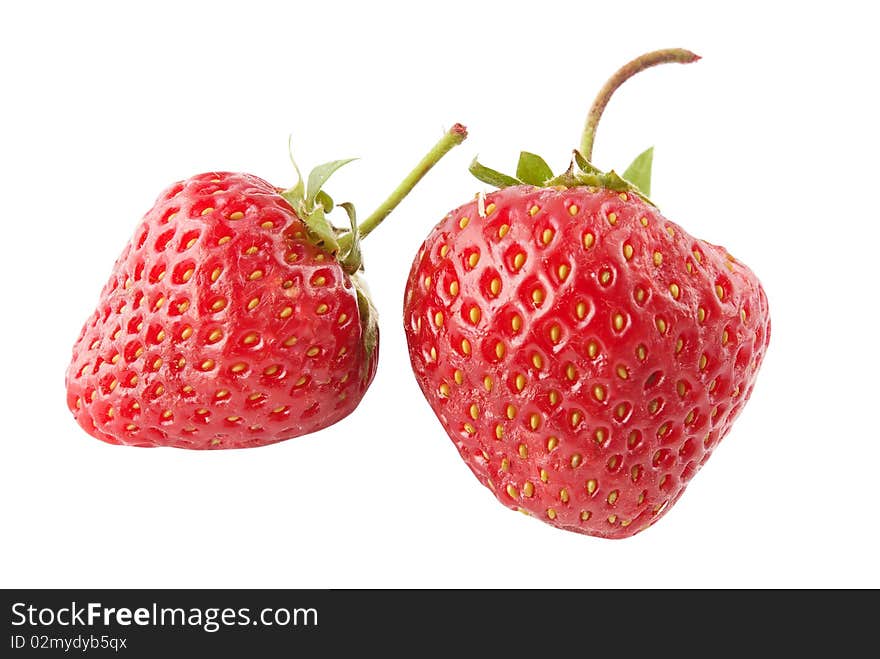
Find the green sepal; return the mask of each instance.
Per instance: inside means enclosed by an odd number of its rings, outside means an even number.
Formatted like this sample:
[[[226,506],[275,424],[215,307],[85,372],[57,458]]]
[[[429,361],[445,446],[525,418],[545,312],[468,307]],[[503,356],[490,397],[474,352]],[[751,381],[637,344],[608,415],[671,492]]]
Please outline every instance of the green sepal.
[[[358,272],[351,277],[356,293],[362,336],[362,345],[364,352],[364,358],[361,362],[361,367],[359,375],[362,382],[366,380],[369,372],[371,359],[378,346],[379,335],[378,322],[378,313],[371,300],[366,283]]]
[[[328,213],[332,211],[334,207],[334,202],[332,198],[325,191],[321,190],[316,196],[316,203],[322,207],[325,213]]]
[[[355,160],[354,158],[332,161],[315,167],[309,174],[306,189],[305,200],[307,207],[311,207],[315,202],[318,194],[324,184],[334,172],[343,166]]]
[[[328,251],[335,256],[339,250],[339,246],[335,229],[326,218],[323,208],[319,205],[312,210],[304,219],[306,225],[310,235],[316,245]]]
[[[362,259],[360,247],[360,238],[354,205],[349,202],[345,202],[338,205],[345,210],[349,218],[351,235],[352,236],[351,245],[345,254],[341,254],[338,259],[344,271],[352,275],[362,268]]]
[[[469,172],[479,180],[495,187],[500,188],[522,185],[525,182],[484,166],[478,162],[475,157],[469,167]]]
[[[578,150],[573,150],[573,162],[582,172],[590,174],[602,174],[602,171],[587,160]]]
[[[519,158],[516,173],[517,178],[521,181],[528,184],[536,186],[541,186],[554,176],[552,170],[543,158],[530,152],[522,151]]]
[[[653,154],[653,147],[650,147],[636,157],[623,174],[623,178],[635,185],[645,196],[650,195]]]

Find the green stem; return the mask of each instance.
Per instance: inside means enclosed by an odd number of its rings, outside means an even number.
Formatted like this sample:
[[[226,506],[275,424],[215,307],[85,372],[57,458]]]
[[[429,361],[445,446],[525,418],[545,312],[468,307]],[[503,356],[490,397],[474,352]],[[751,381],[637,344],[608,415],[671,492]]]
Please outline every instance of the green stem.
[[[467,130],[463,125],[455,123],[413,169],[377,209],[359,225],[358,232],[359,238],[363,239],[381,223],[440,159],[455,146],[460,144],[467,138]],[[354,235],[350,232],[339,238],[338,243],[342,254],[351,247]]]
[[[680,63],[684,64],[697,61],[701,58],[692,52],[684,49],[661,49],[644,54],[628,63],[618,70],[605,84],[600,90],[589,111],[582,136],[580,152],[587,161],[591,160],[593,147],[597,126],[604,110],[614,92],[628,79],[634,75],[648,68],[665,63]]]

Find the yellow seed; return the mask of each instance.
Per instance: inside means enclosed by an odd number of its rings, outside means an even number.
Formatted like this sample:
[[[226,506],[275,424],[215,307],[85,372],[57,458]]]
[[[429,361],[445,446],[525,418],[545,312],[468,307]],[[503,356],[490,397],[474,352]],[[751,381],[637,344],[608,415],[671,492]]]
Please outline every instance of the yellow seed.
[[[497,206],[493,203],[491,203],[486,206],[485,211],[485,212],[487,216],[493,213]]]
[[[529,210],[529,214],[532,216],[536,215],[539,210],[539,206],[535,205],[533,205]]]
[[[506,415],[508,419],[513,420],[516,416],[516,409],[512,404],[508,404],[506,407]]]
[[[570,417],[570,423],[573,428],[579,424],[582,419],[582,413],[579,411],[573,411]]]
[[[687,386],[685,382],[680,380],[677,384],[677,393],[678,393],[680,397],[684,397],[686,395],[687,391]]]
[[[693,254],[695,259],[698,263],[702,263],[702,253],[696,250],[693,250]]]
[[[660,401],[657,399],[652,399],[648,404],[648,410],[651,415],[656,414],[659,408]]]
[[[622,403],[617,406],[615,413],[616,417],[621,420],[625,418],[628,411],[627,403]]]
[[[449,251],[449,246],[445,244],[441,247],[440,252],[440,254],[441,258],[445,258],[447,255]]]
[[[469,423],[465,423],[463,427],[466,432],[470,435],[474,435],[476,431],[475,427],[471,424]]]
[[[615,514],[611,514],[613,515],[609,515],[607,519],[610,524],[612,524],[616,523],[617,519],[617,515]]]
[[[532,497],[534,494],[534,485],[530,482],[526,482],[523,486],[523,495],[526,497]]]
[[[726,328],[723,332],[722,337],[722,345],[726,345],[728,343],[729,339],[729,334]]]
[[[647,356],[647,351],[645,345],[639,345],[636,350],[637,357],[640,361],[644,361]]]
[[[260,226],[265,229],[270,229],[274,227],[274,223],[271,221],[264,221]],[[318,261],[322,260],[322,255],[318,254],[316,258]]]
[[[293,252],[289,252],[285,257],[287,262],[292,263],[298,260],[299,256],[299,255]]]
[[[669,287],[670,292],[674,299],[679,299],[680,294],[680,290],[679,286],[675,283],[671,283]]]
[[[568,503],[569,499],[569,495],[567,489],[563,488],[562,488],[559,493],[559,497],[562,503]]]
[[[463,373],[461,370],[457,369],[454,372],[454,380],[456,384],[461,385],[463,382]]]
[[[317,346],[312,346],[306,351],[306,355],[310,357],[314,357],[318,355],[320,352],[320,348]]]
[[[569,207],[569,211],[570,215],[575,216],[578,212],[578,206],[572,203]]]
[[[222,245],[227,243],[231,241],[231,236],[222,236],[217,242],[218,245]]]
[[[540,469],[540,477],[541,481],[545,483],[549,482],[549,475],[548,473],[544,468]]]
[[[615,225],[617,221],[617,217],[615,213],[612,212],[607,215],[607,219],[610,225]]]
[[[605,388],[601,385],[595,385],[593,388],[593,395],[596,400],[600,402],[605,401],[606,393]]]
[[[511,321],[511,327],[514,332],[519,332],[522,326],[522,318],[517,314],[513,314]]]
[[[210,359],[207,359],[202,362],[200,366],[201,370],[206,371],[213,369],[213,368],[215,364],[214,360]]]
[[[313,286],[320,287],[325,285],[326,283],[326,278],[320,275],[313,278],[312,282],[311,282]]]
[[[585,522],[589,520],[591,516],[591,512],[589,511],[582,511],[580,515],[580,519]]]
[[[280,367],[276,365],[272,365],[263,370],[263,374],[267,376],[272,376],[279,372],[280,368]]]
[[[220,329],[214,329],[209,333],[208,337],[208,341],[212,343],[218,341],[224,335]]]
[[[706,317],[706,312],[704,308],[700,307],[698,309],[697,317],[698,315],[698,320],[700,323],[704,322],[704,321]]]
[[[554,520],[557,516],[557,515],[556,511],[552,508],[548,508],[546,512],[547,517],[552,520]]]
[[[508,224],[503,224],[499,227],[498,234],[499,239],[504,237],[508,232],[510,228]]]
[[[283,343],[284,346],[289,347],[294,345],[298,340],[296,336],[291,335],[291,336],[286,339]]]
[[[524,459],[528,459],[528,448],[526,444],[522,443],[518,447],[518,454],[520,458]]]
[[[607,435],[604,428],[598,428],[594,433],[594,438],[597,444],[603,445],[605,443]]]
[[[685,264],[686,265],[686,269],[688,273],[693,273],[693,266],[690,260],[687,260]]]
[[[707,365],[708,361],[706,354],[702,354],[699,361],[699,368],[701,371],[705,369]]]
[[[621,331],[625,324],[625,319],[623,315],[617,312],[613,317],[613,326],[616,331]]]
[[[211,307],[212,311],[219,311],[225,308],[227,302],[225,298],[220,298],[215,300]]]
[[[477,420],[479,416],[479,411],[478,407],[475,403],[471,405],[469,409],[469,413],[472,419]]]
[[[598,344],[594,341],[590,341],[587,346],[587,352],[590,359],[594,359],[598,356],[599,352],[599,348]]]
[[[234,373],[239,373],[244,371],[247,367],[247,365],[243,363],[240,362],[233,365],[230,370]]]
[[[283,319],[290,317],[292,315],[293,311],[292,307],[288,306],[285,306],[279,314],[279,317]]]
[[[322,315],[326,313],[329,309],[328,305],[322,303],[316,308],[316,312],[318,315]]]
[[[156,336],[156,341],[161,343],[164,339],[166,335],[164,329],[160,329]]]
[[[595,241],[595,236],[590,232],[586,232],[583,237],[583,244],[586,249],[588,249],[592,247]]]
[[[540,354],[534,353],[532,356],[531,361],[533,365],[537,369],[541,369],[543,366],[543,359]]]
[[[248,279],[252,281],[257,280],[263,277],[263,273],[264,274],[262,270],[257,269],[250,273],[248,277]]]
[[[571,456],[570,460],[570,464],[572,468],[576,468],[580,465],[582,461],[582,457],[580,453],[576,453]]]
[[[500,466],[502,471],[505,472],[509,471],[509,469],[510,463],[508,457],[503,457]]]
[[[517,374],[514,381],[515,386],[518,391],[522,391],[524,389],[526,382],[526,377],[522,374]]]
[[[617,367],[616,372],[619,378],[624,379],[624,380],[628,379],[628,372],[625,366],[621,365]]]
[[[497,359],[501,359],[504,357],[506,350],[505,344],[500,341],[495,344],[495,352]]]
[[[509,484],[508,484],[506,488],[506,491],[508,495],[512,498],[518,498],[519,495],[517,490],[513,485]]]
[[[439,391],[440,395],[444,397],[448,397],[450,393],[450,388],[448,384],[444,382],[439,385]]]
[[[513,262],[514,270],[518,270],[524,265],[526,258],[525,254],[521,253],[517,253],[514,257]]]
[[[577,375],[576,370],[573,364],[569,363],[566,367],[566,376],[570,381],[574,381]]]
[[[498,440],[502,439],[503,438],[504,430],[502,425],[498,423],[495,427],[495,435]]]
[[[675,236],[675,232],[672,226],[666,226],[665,229],[666,231],[670,237],[674,237]]]
[[[497,278],[493,278],[490,283],[490,290],[493,296],[497,296],[501,289],[501,281]]]
[[[492,378],[488,375],[486,375],[483,380],[483,384],[486,391],[491,391],[493,386],[493,382]]]
[[[666,321],[663,318],[657,317],[655,323],[658,330],[661,334],[665,334],[667,327]]]
[[[532,430],[537,430],[540,425],[540,421],[541,419],[540,415],[536,413],[531,413],[529,420],[529,425]]]
[[[632,245],[628,244],[625,244],[623,248],[623,253],[626,260],[630,260],[632,258],[634,250],[633,249]]]
[[[294,383],[296,387],[300,387],[304,385],[308,380],[308,376],[302,376]]]
[[[464,355],[471,355],[471,347],[470,342],[466,339],[462,339],[461,344],[461,350]]]
[[[431,284],[432,280],[431,276],[426,276],[423,281],[424,287],[426,289],[430,289]]]
[[[653,255],[653,261],[655,265],[656,266],[660,266],[662,263],[663,258],[661,253],[656,251],[655,251]]]
[[[570,271],[569,265],[562,264],[558,266],[557,273],[558,277],[562,282],[566,279]]]
[[[556,390],[551,390],[548,395],[548,399],[552,407],[558,404],[560,396],[559,392],[555,391]]]
[[[115,353],[117,354],[114,354],[110,361],[113,364],[119,363],[120,357],[119,353]]]
[[[468,259],[469,266],[472,268],[476,266],[479,261],[480,256],[479,255],[479,254],[475,252],[470,255]]]
[[[454,280],[449,285],[449,291],[450,295],[454,297],[458,295],[460,289],[458,281]]]
[[[716,294],[719,299],[719,300],[723,300],[724,296],[724,289],[720,286],[722,285],[716,285],[715,288]]]
[[[442,312],[437,311],[434,316],[434,323],[437,327],[441,327],[443,324],[443,320],[444,320]]]
[[[463,229],[468,225],[469,221],[469,217],[465,216],[460,219],[458,224],[461,229]]]
[[[478,323],[481,317],[481,310],[477,307],[472,307],[469,312],[469,316],[471,323],[476,324]]]
[[[234,221],[242,219],[244,217],[244,213],[240,211],[235,211],[237,212],[234,212],[229,215],[229,219]]]
[[[545,295],[543,290],[539,288],[535,288],[532,292],[531,296],[534,304],[539,306],[544,300]]]
[[[345,323],[347,321],[348,317],[349,316],[345,313],[341,313],[337,319],[337,323],[341,325]]]
[[[647,227],[648,225],[648,220],[646,217],[642,217],[641,219],[640,217],[640,222],[643,226]]]
[[[204,216],[212,212],[213,212],[214,209],[211,207],[207,207],[209,208],[205,208],[201,213],[202,216]]]
[[[543,231],[541,236],[541,240],[544,245],[549,244],[552,239],[554,235],[553,230],[548,228]]]
[[[165,297],[164,296],[160,296],[156,301],[154,305],[154,309],[158,310],[163,305],[165,301]]]
[[[587,311],[587,307],[586,303],[582,302],[578,302],[576,306],[576,314],[578,319],[582,320],[585,318]]]
[[[216,267],[212,272],[210,276],[210,278],[212,282],[216,282],[220,275],[222,271],[222,268],[218,267]]]
[[[586,488],[589,494],[591,495],[595,493],[598,487],[598,482],[594,479],[589,479],[586,484]]]
[[[554,344],[558,343],[561,337],[561,329],[558,325],[554,324],[549,331],[549,335],[550,339]]]
[[[661,438],[666,435],[669,429],[669,425],[668,423],[664,423],[659,427],[657,432],[657,436]]]

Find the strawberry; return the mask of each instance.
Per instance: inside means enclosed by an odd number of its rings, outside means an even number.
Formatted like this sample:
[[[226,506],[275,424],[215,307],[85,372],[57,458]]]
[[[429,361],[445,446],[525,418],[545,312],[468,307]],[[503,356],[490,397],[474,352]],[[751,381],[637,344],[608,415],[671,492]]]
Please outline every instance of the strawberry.
[[[647,528],[667,513],[727,433],[750,396],[770,337],[769,303],[753,271],[721,247],[695,238],[665,216],[648,200],[651,151],[644,152],[624,174],[602,172],[589,162],[596,125],[610,94],[633,73],[662,62],[690,62],[699,58],[686,50],[652,52],[633,61],[611,79],[594,103],[581,146],[566,173],[555,177],[541,157],[523,152],[515,179],[473,162],[471,172],[500,189],[454,209],[431,231],[414,260],[405,291],[404,324],[413,371],[424,396],[474,475],[505,505],[563,529],[606,538],[625,538]]]
[[[448,150],[466,138],[465,128],[456,124],[372,216],[357,227],[351,204],[340,204],[348,213],[352,230],[342,236],[325,217],[335,204],[321,187],[331,174],[349,161],[335,161],[314,169],[306,182],[284,191],[249,173],[210,172],[175,183],[162,193],[145,216],[115,264],[94,311],[76,341],[66,379],[68,405],[80,425],[92,436],[113,444],[201,449],[260,446],[323,429],[351,413],[362,399],[376,372],[379,339],[376,314],[362,279],[359,239],[369,233]]]

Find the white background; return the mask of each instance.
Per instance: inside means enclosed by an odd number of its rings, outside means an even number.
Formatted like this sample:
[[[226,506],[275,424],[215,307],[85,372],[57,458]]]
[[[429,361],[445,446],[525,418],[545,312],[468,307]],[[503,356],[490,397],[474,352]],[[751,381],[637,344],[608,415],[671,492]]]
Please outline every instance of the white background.
[[[864,3],[695,3],[609,2],[275,3],[215,2],[4,3],[0,12],[0,208],[2,219],[0,358],[0,587],[879,587],[880,580],[878,384],[877,185],[878,124],[876,26]],[[609,541],[563,532],[505,509],[473,478],[422,398],[410,371],[401,321],[403,287],[413,254],[440,217],[484,187],[465,172],[475,153],[491,166],[512,170],[520,148],[541,152],[559,169],[577,144],[587,106],[606,77],[636,54],[670,46],[688,47],[704,57],[698,64],[655,68],[628,82],[614,98],[600,127],[594,161],[601,167],[622,167],[646,146],[656,145],[653,196],[665,215],[699,237],[725,246],[760,275],[770,300],[774,335],[753,396],[733,430],[672,511],[658,525],[629,540]],[[216,453],[109,446],[85,435],[66,410],[63,379],[73,343],[123,245],[160,190],[177,179],[216,169],[249,171],[282,186],[293,182],[285,144],[291,133],[301,164],[360,155],[327,186],[336,197],[355,200],[365,216],[452,122],[466,123],[472,137],[445,159],[364,246],[369,279],[381,317],[381,364],[372,388],[353,415],[323,432],[260,449]]]

